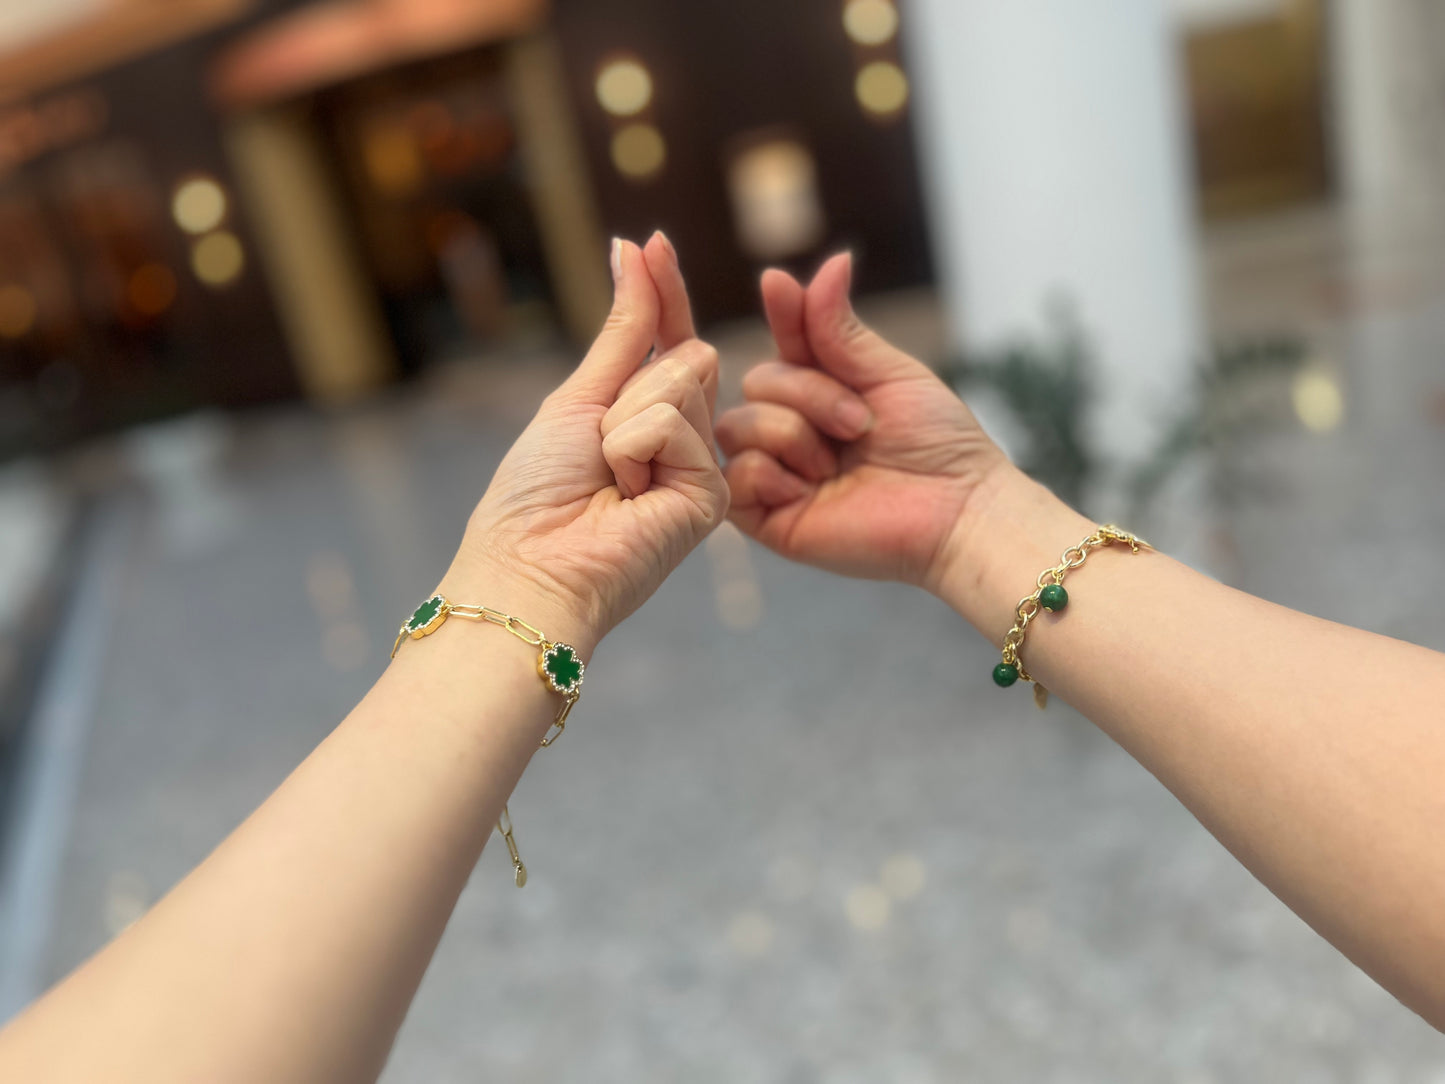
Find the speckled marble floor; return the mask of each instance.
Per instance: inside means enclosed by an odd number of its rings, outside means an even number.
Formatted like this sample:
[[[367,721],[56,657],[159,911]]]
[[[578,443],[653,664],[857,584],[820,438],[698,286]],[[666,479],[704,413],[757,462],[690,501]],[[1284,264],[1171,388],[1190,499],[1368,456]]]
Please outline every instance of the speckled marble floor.
[[[647,607],[600,647],[566,743],[535,761],[512,804],[532,883],[514,891],[500,846],[489,847],[462,900],[395,1049],[386,1082],[1020,1082],[1344,1082],[1435,1084],[1445,1080],[1445,1041],[1333,951],[1243,871],[1151,777],[1064,705],[1043,713],[990,685],[991,648],[942,606],[917,592],[794,569],[725,532],[692,557]],[[396,621],[434,581],[493,465],[552,374],[537,369],[457,377],[358,415],[323,420],[295,410],[236,423],[205,419],[136,453],[158,484],[117,493],[103,529],[109,624],[78,742],[56,893],[37,974],[47,982],[71,967],[199,861],[348,710],[383,664]],[[1275,310],[1323,351],[1347,392],[1346,423],[1323,436],[1283,423],[1243,452],[1261,487],[1210,524],[1218,572],[1267,597],[1445,649],[1445,615],[1419,585],[1436,572],[1445,542],[1445,432],[1426,407],[1444,383],[1445,289],[1341,312],[1294,294]],[[1230,274],[1298,284],[1299,268],[1275,266],[1289,238],[1260,254],[1225,240],[1215,254]],[[734,382],[756,331],[733,330],[725,357]]]

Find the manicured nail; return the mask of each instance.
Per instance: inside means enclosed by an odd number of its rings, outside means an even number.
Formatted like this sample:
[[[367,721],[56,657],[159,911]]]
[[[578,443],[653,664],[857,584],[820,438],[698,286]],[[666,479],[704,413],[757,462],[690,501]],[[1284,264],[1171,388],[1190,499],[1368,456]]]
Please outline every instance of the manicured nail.
[[[873,425],[873,416],[867,406],[859,400],[850,398],[840,402],[834,414],[838,422],[847,432],[860,436],[870,431]]]
[[[614,237],[611,244],[610,264],[614,285],[620,285],[623,276],[622,257],[622,242],[620,238]]]

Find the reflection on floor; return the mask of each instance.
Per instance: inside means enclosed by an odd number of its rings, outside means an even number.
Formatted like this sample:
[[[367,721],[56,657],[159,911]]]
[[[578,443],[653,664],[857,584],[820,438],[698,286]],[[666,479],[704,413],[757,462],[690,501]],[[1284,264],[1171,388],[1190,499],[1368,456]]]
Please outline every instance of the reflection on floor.
[[[1445,1069],[1439,1037],[1326,946],[1251,878],[1143,771],[1062,704],[1043,714],[991,685],[992,649],[943,607],[916,592],[793,569],[724,530],[598,651],[567,742],[535,763],[512,803],[533,878],[524,892],[511,889],[504,849],[491,846],[467,890],[396,1048],[386,1081],[1043,1081],[1421,1080]],[[501,371],[454,371],[372,410],[324,419],[294,410],[242,423],[204,418],[127,446],[146,484],[115,490],[89,574],[100,592],[84,620],[103,631],[104,653],[60,658],[77,669],[39,707],[72,728],[49,752],[65,801],[39,807],[57,880],[10,893],[9,930],[41,937],[5,978],[12,994],[60,975],[135,917],[254,807],[360,696],[383,664],[396,622],[433,586],[492,467],[559,369],[542,361]],[[1342,424],[1315,434],[1286,419],[1243,451],[1254,486],[1222,511],[1203,511],[1213,566],[1250,591],[1444,649],[1445,618],[1429,593],[1445,532],[1439,353],[1445,345],[1445,247],[1355,274],[1351,249],[1326,215],[1210,242],[1212,301],[1219,330],[1299,330],[1345,396]],[[877,310],[878,320],[924,353],[936,353],[939,321],[923,299],[903,298]],[[756,327],[725,334],[726,388],[764,347]]]

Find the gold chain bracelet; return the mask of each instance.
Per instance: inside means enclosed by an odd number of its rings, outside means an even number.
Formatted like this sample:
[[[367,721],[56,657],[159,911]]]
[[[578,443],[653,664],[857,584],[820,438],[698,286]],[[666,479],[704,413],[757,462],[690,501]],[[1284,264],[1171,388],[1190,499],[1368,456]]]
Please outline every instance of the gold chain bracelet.
[[[1112,524],[1101,527],[1077,545],[1064,551],[1059,564],[1039,574],[1036,591],[1020,601],[1016,609],[1016,622],[1004,637],[1002,648],[1002,661],[993,669],[993,680],[1001,687],[1009,687],[1021,679],[1034,685],[1034,702],[1042,709],[1047,705],[1048,691],[1033,678],[1024,667],[1020,654],[1029,625],[1040,611],[1057,612],[1067,607],[1069,596],[1062,584],[1068,572],[1081,566],[1093,550],[1114,543],[1122,543],[1130,546],[1132,554],[1138,554],[1141,548],[1153,548],[1142,539]]]
[[[400,629],[391,652],[394,659],[405,638],[419,639],[432,634],[451,616],[496,624],[528,645],[540,648],[536,670],[548,688],[564,698],[548,732],[540,742],[541,747],[549,748],[562,736],[571,710],[580,698],[585,666],[577,650],[566,643],[550,641],[541,631],[524,621],[486,606],[453,603],[438,592],[417,608]],[[516,844],[508,808],[505,804],[496,828],[505,841],[514,869],[514,882],[520,888],[526,884],[527,873]]]

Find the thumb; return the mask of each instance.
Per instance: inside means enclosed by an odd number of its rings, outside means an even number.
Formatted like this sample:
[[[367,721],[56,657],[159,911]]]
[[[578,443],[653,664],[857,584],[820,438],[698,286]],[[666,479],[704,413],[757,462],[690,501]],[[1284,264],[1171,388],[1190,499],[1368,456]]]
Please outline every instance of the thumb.
[[[931,373],[927,366],[892,345],[864,324],[854,311],[849,296],[852,274],[852,254],[846,252],[834,256],[824,263],[807,288],[804,309],[804,324],[809,346],[820,367],[858,392],[886,381]]]
[[[661,304],[641,250],[631,242],[613,239],[611,265],[614,282],[614,301],[603,327],[586,355],[564,386],[588,399],[607,406],[612,405],[623,385],[647,357],[657,336]]]

